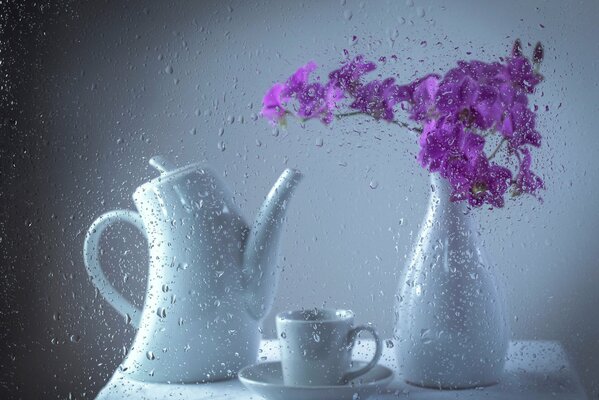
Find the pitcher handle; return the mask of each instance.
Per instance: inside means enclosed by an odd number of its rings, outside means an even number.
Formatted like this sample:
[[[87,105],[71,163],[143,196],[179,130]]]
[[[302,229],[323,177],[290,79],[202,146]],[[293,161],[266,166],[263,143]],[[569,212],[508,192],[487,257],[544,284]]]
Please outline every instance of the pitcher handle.
[[[91,225],[87,232],[84,243],[83,252],[85,264],[87,272],[90,277],[92,282],[106,300],[135,327],[139,328],[141,310],[135,306],[118,292],[116,288],[110,283],[103,271],[101,266],[99,257],[100,251],[100,240],[103,232],[107,227],[116,222],[127,222],[138,228],[146,238],[146,232],[139,214],[130,210],[114,210],[105,213],[96,219]]]
[[[355,371],[351,371],[345,374],[342,378],[342,383],[344,384],[351,381],[356,378],[364,374],[369,371],[376,366],[382,354],[382,343],[377,332],[373,327],[369,326],[362,325],[352,329],[348,335],[348,346],[353,347],[356,340],[360,332],[365,331],[369,332],[373,336],[375,343],[375,353],[372,359],[367,365],[360,369]]]

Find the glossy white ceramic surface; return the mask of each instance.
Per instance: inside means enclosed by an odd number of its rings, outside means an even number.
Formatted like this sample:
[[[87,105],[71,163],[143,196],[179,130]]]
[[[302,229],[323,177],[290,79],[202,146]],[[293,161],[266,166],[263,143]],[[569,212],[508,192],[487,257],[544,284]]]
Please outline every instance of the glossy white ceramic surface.
[[[289,386],[284,384],[282,366],[280,362],[269,362],[246,367],[241,370],[238,377],[242,384],[253,392],[269,400],[346,400],[365,399],[382,390],[393,380],[393,371],[381,365],[377,365],[359,378],[342,385],[296,386]],[[358,368],[366,366],[366,363],[356,363]]]
[[[432,191],[429,202],[429,208],[400,282],[395,305],[397,318],[394,335],[398,342],[397,350],[401,373],[407,382],[427,387],[442,388],[464,388],[496,384],[501,379],[509,337],[508,328],[503,309],[503,299],[494,276],[494,265],[487,262],[480,245],[471,214],[464,202],[450,202],[451,188],[447,182],[435,174],[431,174]]]
[[[382,354],[382,344],[375,329],[369,326],[362,326],[354,327],[354,313],[348,310],[319,309],[280,312],[275,319],[280,346],[283,379],[287,386],[315,386],[343,384],[363,375],[376,366]],[[375,350],[369,363],[359,368],[352,368],[352,350],[360,332],[369,332],[375,340]]]
[[[279,269],[276,263],[280,229],[289,199],[302,174],[289,168],[283,172],[271,190],[258,213],[251,229],[242,218],[231,194],[212,171],[199,165],[174,168],[161,157],[151,159],[151,164],[161,172],[160,176],[140,186],[132,195],[138,212],[127,210],[111,211],[99,217],[88,230],[84,247],[84,256],[88,273],[101,294],[124,316],[124,322],[131,323],[138,328],[136,337],[120,367],[121,372],[141,381],[158,382],[202,382],[231,378],[242,367],[255,362],[260,338],[258,322],[271,307],[277,284]],[[101,234],[113,222],[127,222],[137,227],[147,237],[150,261],[147,289],[143,310],[137,309],[115,289],[105,276],[99,261]]]

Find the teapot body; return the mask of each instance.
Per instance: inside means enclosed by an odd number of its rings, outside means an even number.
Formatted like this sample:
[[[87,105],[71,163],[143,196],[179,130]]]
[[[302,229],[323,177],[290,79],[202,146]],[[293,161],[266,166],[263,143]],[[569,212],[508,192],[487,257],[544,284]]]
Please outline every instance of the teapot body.
[[[224,379],[233,376],[243,366],[255,362],[259,341],[258,322],[249,316],[244,305],[242,266],[244,242],[249,229],[239,215],[229,193],[209,170],[190,166],[154,182],[150,182],[139,187],[133,197],[142,220],[148,241],[150,263],[146,295],[136,338],[120,369],[135,379],[147,381],[193,382]]]

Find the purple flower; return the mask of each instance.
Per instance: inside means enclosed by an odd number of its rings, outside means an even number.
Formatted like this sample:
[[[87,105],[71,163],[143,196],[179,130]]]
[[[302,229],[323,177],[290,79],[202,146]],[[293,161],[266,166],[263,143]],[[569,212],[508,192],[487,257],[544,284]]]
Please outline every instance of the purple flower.
[[[456,201],[467,200],[471,206],[478,207],[485,203],[498,207],[503,207],[503,198],[511,178],[511,173],[508,169],[494,164],[490,165],[484,152],[485,139],[481,136],[466,130],[461,122],[445,118],[437,120],[432,120],[426,123],[420,140],[421,149],[418,158],[422,166],[427,167],[432,172],[439,172],[453,187],[452,200]]]
[[[474,126],[480,129],[489,129],[500,120],[503,107],[499,101],[501,97],[498,88],[501,82],[498,78],[501,66],[497,64],[487,64],[475,61],[469,63],[460,62],[458,67],[451,70],[447,73],[439,85],[437,103],[437,110],[442,115],[453,114],[468,126]]]
[[[509,59],[506,68],[509,79],[515,86],[527,93],[532,93],[537,85],[542,81],[542,77],[534,71],[529,60],[522,56],[517,57],[513,57]]]
[[[423,168],[428,168],[432,173],[440,170],[448,157],[453,154],[454,155],[459,152],[459,143],[461,138],[464,134],[463,125],[447,118],[429,120],[425,124],[419,141],[420,149],[417,159]]]
[[[517,174],[515,184],[517,192],[524,193],[534,194],[540,189],[544,188],[544,184],[542,179],[532,172],[530,169],[532,159],[530,153],[529,149],[525,148],[521,148],[520,151],[523,155],[523,159],[521,161],[519,170]]]
[[[283,93],[286,97],[290,97],[299,94],[304,91],[305,87],[308,85],[309,75],[317,68],[317,64],[313,61],[311,61],[299,68],[298,68],[294,74],[286,80],[285,87]]]
[[[343,91],[333,83],[329,82],[325,88],[324,102],[324,106],[321,112],[321,119],[323,123],[328,124],[333,121],[333,111],[337,108],[338,104],[345,96]]]
[[[361,86],[361,78],[363,75],[376,69],[376,65],[373,62],[365,61],[363,55],[358,55],[352,60],[343,64],[341,68],[333,71],[329,74],[329,79],[337,84],[341,90],[346,91],[353,96]]]
[[[281,83],[275,83],[266,93],[263,99],[263,107],[260,114],[272,123],[276,124],[282,120],[287,112],[283,104],[288,98],[283,96],[282,94],[285,88],[285,85]]]
[[[297,115],[303,119],[320,118],[326,124],[330,123],[333,118],[333,111],[336,107],[336,105],[343,97],[343,92],[337,87],[329,83],[326,86],[319,83],[313,83],[304,86],[301,92],[297,93],[297,97],[299,104]]]
[[[326,124],[331,122],[333,118],[333,111],[336,107],[338,102],[344,97],[343,91],[332,82],[325,85],[317,82],[309,83],[310,74],[316,69],[317,65],[311,61],[297,70],[292,76],[288,78],[284,84],[277,83],[271,87],[264,97],[261,115],[268,119],[273,123],[277,123],[283,120],[284,116],[290,112],[287,104],[291,99],[296,99],[298,103],[297,110],[297,116],[306,119],[319,118]]]
[[[467,200],[470,205],[474,207],[479,207],[486,203],[499,208],[503,207],[504,203],[504,195],[508,188],[512,175],[510,170],[504,167],[494,164],[490,164],[484,154],[480,154],[477,158],[468,161],[457,159],[452,160],[448,163],[445,176],[450,182],[454,190],[451,196],[451,201],[460,201]]]
[[[525,145],[532,145],[536,147],[539,147],[541,143],[541,137],[535,127],[535,114],[525,105],[521,103],[514,103],[510,109],[506,110],[500,130],[503,136],[507,138],[512,149],[517,149]]]
[[[357,90],[354,101],[349,107],[359,110],[364,113],[372,116],[376,119],[383,119],[389,121],[394,120],[394,113],[393,108],[400,100],[400,87],[394,84],[394,78],[388,78],[382,81],[378,80],[372,81],[360,87]]]
[[[417,121],[427,121],[434,116],[437,92],[439,88],[439,76],[434,74],[430,74],[406,86],[402,87],[402,90],[405,91],[405,98],[401,100],[408,100],[411,104],[411,109],[410,118]]]

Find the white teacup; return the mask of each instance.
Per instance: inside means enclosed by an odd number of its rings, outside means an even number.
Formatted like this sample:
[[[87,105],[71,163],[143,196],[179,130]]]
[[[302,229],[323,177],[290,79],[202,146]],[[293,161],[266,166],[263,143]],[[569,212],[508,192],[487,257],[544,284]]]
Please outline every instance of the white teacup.
[[[281,351],[281,359],[284,384],[291,386],[324,386],[344,384],[366,373],[376,365],[382,355],[382,344],[375,329],[369,326],[353,326],[354,316],[353,312],[348,310],[320,309],[310,309],[284,312],[277,315],[276,324]],[[358,370],[351,370],[351,352],[360,331],[369,331],[376,341],[376,348],[374,356],[368,364]]]

